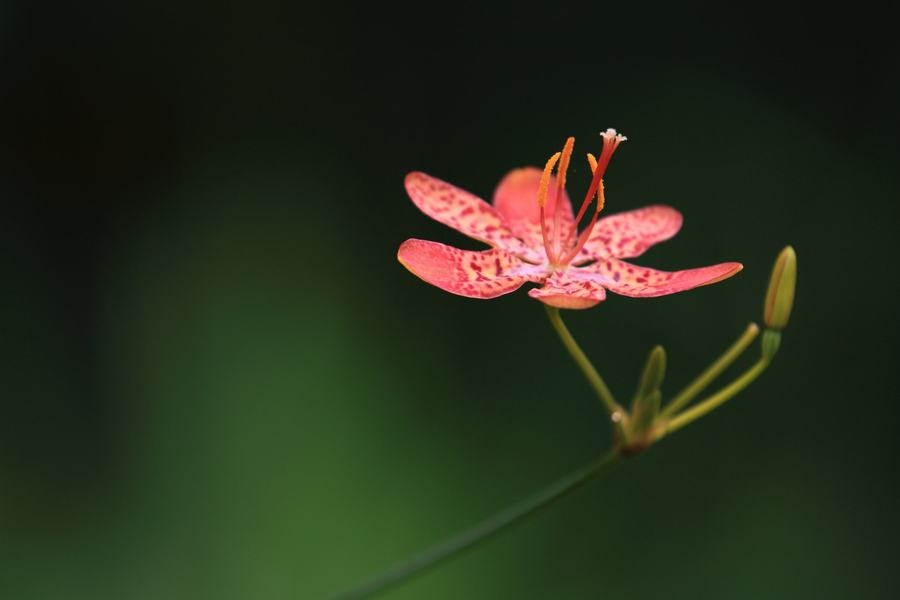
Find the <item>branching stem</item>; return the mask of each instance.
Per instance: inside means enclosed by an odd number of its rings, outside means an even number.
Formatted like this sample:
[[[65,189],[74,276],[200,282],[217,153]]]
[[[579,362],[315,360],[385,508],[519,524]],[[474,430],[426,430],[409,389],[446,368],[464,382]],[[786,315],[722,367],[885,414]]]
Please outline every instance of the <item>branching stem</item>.
[[[664,418],[676,413],[685,406],[709,385],[742,354],[759,333],[759,327],[754,323],[750,323],[740,337],[733,343],[731,347],[685,388],[673,398],[671,402],[662,409],[660,416]]]

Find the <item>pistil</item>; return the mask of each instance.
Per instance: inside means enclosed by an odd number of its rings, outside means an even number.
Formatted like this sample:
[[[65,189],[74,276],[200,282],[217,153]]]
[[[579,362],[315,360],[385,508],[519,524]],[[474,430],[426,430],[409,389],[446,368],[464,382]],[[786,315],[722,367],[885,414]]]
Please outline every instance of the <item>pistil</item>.
[[[597,159],[588,153],[588,159],[593,171],[593,176],[584,200],[573,224],[573,234],[570,239],[577,233],[578,224],[586,212],[595,193],[597,194],[597,204],[593,216],[585,229],[577,237],[574,247],[566,253],[561,262],[566,265],[578,254],[589,238],[590,234],[605,203],[604,188],[602,178],[613,154],[620,143],[626,141],[626,137],[617,133],[615,129],[609,129],[601,135],[604,142],[600,157]]]
[[[575,258],[587,242],[605,203],[604,186],[602,178],[612,156],[619,144],[628,138],[617,133],[615,129],[608,129],[601,135],[604,143],[599,159],[589,153],[587,157],[593,173],[591,182],[579,211],[574,220],[571,231],[563,239],[561,217],[562,211],[561,206],[564,196],[567,172],[574,145],[574,137],[567,138],[562,152],[557,152],[547,161],[540,180],[538,194],[538,201],[540,208],[540,222],[542,238],[549,265],[552,269],[563,268]],[[548,227],[545,207],[547,202],[550,180],[553,170],[558,162],[557,180],[552,232]],[[595,210],[586,228],[578,235],[578,224],[584,216],[596,193],[597,199]],[[574,238],[574,243],[569,250],[563,253],[562,248],[573,243]]]
[[[604,142],[599,160],[594,159],[593,155],[588,155],[588,160],[592,163],[593,175],[591,182],[581,207],[575,219],[576,227],[584,215],[598,187],[613,154],[620,143],[627,140],[627,138],[617,133],[615,129],[609,129],[601,135]]]
[[[587,242],[598,219],[599,214],[605,202],[604,185],[602,179],[599,184],[597,206],[588,224],[578,237],[574,247],[566,254],[561,259],[562,264],[569,264],[578,254]]]

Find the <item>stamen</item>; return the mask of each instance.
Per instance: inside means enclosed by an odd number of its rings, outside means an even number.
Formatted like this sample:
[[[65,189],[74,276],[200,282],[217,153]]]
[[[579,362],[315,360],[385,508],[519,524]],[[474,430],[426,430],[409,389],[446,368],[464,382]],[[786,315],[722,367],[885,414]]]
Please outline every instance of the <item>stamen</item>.
[[[540,209],[540,221],[542,237],[547,257],[551,264],[555,263],[554,257],[550,243],[545,216],[545,208],[550,179],[553,169],[560,157],[560,153],[557,152],[547,161],[539,183],[538,196],[537,198]]]
[[[558,152],[551,156],[548,160],[546,164],[539,183],[538,198],[538,203],[542,208],[546,203],[547,195],[550,178],[553,169],[560,157],[560,153]]]
[[[561,208],[565,186],[567,173],[575,141],[574,137],[569,137],[564,146],[557,171],[557,191],[555,199],[554,224],[552,233],[554,254],[558,256],[560,252],[561,240]]]
[[[605,201],[603,181],[601,179],[599,187],[600,191],[595,212],[599,213],[603,209]],[[595,172],[598,166],[597,160],[591,153],[587,153],[587,158],[593,172]]]

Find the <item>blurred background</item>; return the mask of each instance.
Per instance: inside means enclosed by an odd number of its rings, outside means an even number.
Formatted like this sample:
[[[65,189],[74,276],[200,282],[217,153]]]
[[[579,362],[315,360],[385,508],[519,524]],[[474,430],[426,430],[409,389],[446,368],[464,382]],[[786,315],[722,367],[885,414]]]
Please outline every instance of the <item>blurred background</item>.
[[[54,5],[18,0],[0,3],[0,162],[2,299],[0,303],[0,596],[7,598],[321,598],[473,523],[581,465],[610,445],[602,409],[561,347],[539,304],[520,292],[487,303],[458,298],[418,281],[395,261],[396,248],[411,236],[477,249],[479,245],[419,214],[401,187],[405,172],[421,169],[488,198],[507,169],[542,162],[574,134],[578,153],[600,150],[599,132],[614,126],[629,137],[606,176],[608,213],[665,201],[686,216],[682,234],[635,261],[666,270],[739,259],[746,270],[726,283],[651,301],[612,296],[597,308],[564,316],[618,396],[629,398],[648,350],[659,342],[669,351],[669,396],[709,363],[759,314],[771,263],[783,245],[794,244],[800,263],[796,308],[776,363],[748,392],[520,528],[385,596],[392,598],[897,598],[896,269],[891,262],[898,217],[898,55],[889,4],[860,2],[805,11],[756,3],[752,9],[603,3],[492,9],[470,1],[416,8],[276,1],[157,4],[83,2]],[[574,198],[589,179],[580,160],[569,178]]]

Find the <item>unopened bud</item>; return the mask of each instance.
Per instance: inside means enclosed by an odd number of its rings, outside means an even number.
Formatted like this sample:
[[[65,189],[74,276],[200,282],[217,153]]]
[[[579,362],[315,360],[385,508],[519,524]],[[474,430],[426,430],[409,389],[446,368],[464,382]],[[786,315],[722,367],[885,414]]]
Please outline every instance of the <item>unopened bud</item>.
[[[649,355],[640,380],[637,394],[639,397],[648,396],[659,389],[662,384],[664,378],[666,365],[666,353],[662,346],[658,345],[654,347]]]
[[[764,305],[764,322],[769,329],[780,331],[787,325],[792,308],[796,285],[797,267],[796,254],[791,246],[786,246],[779,255],[773,268]]]
[[[661,396],[659,389],[664,379],[666,364],[666,354],[662,346],[655,346],[649,355],[643,371],[633,403],[632,410],[633,427],[637,430],[643,430],[650,426],[658,414],[660,406]]]

